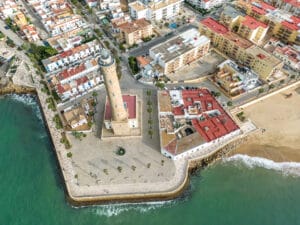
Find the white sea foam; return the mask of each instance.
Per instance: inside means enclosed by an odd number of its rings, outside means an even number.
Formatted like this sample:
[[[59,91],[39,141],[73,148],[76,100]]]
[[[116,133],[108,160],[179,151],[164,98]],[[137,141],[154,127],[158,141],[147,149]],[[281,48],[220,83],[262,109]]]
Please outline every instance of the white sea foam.
[[[97,214],[97,215],[110,217],[119,215],[119,214],[130,211],[136,211],[140,213],[146,213],[149,211],[154,210],[158,208],[167,207],[172,205],[175,204],[176,200],[171,200],[169,201],[162,201],[143,203],[130,203],[116,204],[100,206],[94,206],[96,207],[92,209],[93,212]]]
[[[261,167],[273,170],[278,171],[286,175],[300,176],[300,163],[294,162],[275,162],[271,160],[259,157],[251,157],[247,155],[244,155],[238,154],[231,157],[227,158],[222,161],[227,162],[240,162],[247,166],[248,168]]]
[[[16,94],[11,94],[7,95],[11,100],[19,102],[29,106],[34,110],[35,114],[40,121],[43,122],[42,115],[38,104],[35,97],[29,94],[24,94],[20,95]]]

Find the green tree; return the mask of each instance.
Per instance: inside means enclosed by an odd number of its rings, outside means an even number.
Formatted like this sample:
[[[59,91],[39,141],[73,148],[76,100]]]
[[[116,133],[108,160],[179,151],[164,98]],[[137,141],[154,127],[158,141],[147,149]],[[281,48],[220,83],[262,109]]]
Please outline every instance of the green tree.
[[[93,91],[92,95],[94,99],[96,104],[97,104],[97,99],[98,93],[95,91]]]
[[[228,101],[227,104],[228,108],[229,107],[233,106],[233,102],[232,101]]]
[[[163,89],[165,86],[165,84],[161,82],[157,81],[159,82],[156,82],[155,86],[159,88],[159,89]]]
[[[152,139],[153,133],[153,131],[152,130],[148,130],[148,133],[151,139]]]
[[[264,92],[264,88],[259,88],[258,93],[260,94]]]

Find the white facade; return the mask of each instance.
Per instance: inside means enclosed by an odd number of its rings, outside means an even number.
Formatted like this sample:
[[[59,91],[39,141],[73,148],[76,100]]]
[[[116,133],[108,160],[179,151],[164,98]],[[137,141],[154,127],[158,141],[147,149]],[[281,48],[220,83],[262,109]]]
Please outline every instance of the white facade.
[[[159,1],[151,2],[146,4],[140,1],[136,1],[129,4],[129,10],[132,18],[136,19],[140,19],[144,18],[150,21],[154,20],[158,20],[165,19],[177,16],[178,15],[180,10],[180,6],[183,1],[184,0],[161,0]]]
[[[98,3],[98,0],[85,0],[85,1],[89,7],[96,7]]]
[[[77,127],[82,125],[87,124],[87,122],[86,118],[84,118],[80,120],[75,123],[74,123],[71,125],[72,129],[73,129]]]
[[[52,72],[57,70],[60,69],[65,66],[69,66],[76,62],[77,63],[81,61],[87,57],[91,55],[96,54],[100,52],[100,45],[97,41],[93,41],[91,42],[90,42],[80,46],[81,47],[76,47],[70,50],[70,51],[74,52],[73,54],[64,56],[64,52],[44,60],[42,60],[42,62],[47,72]],[[82,49],[79,51],[76,49],[78,48]]]
[[[138,128],[138,119],[136,118],[134,119],[128,119],[128,124],[129,128]],[[112,125],[110,120],[105,120],[104,122],[105,128],[109,130],[112,129]]]
[[[120,7],[121,6],[120,1],[121,0],[100,0],[100,3],[99,4],[101,9],[104,10],[113,10]]]
[[[226,1],[224,0],[188,0],[186,1],[193,5],[197,7],[202,8],[208,10],[212,9],[212,8],[220,5],[224,3]]]
[[[210,154],[219,149],[220,149],[220,146],[227,144],[242,133],[243,132],[239,129],[228,134],[210,142],[207,142],[194,148],[188,149],[190,150],[185,151],[180,154],[174,155],[167,151],[163,148],[161,148],[161,153],[167,157],[176,160],[189,157],[200,155],[203,157]]]

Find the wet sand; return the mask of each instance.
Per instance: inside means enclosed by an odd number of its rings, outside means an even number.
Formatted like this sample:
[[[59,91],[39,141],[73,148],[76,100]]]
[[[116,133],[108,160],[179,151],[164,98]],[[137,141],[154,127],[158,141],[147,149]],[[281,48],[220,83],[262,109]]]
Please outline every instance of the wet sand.
[[[300,87],[296,88],[292,88],[279,94],[277,94],[258,103],[252,105],[244,109],[245,116],[253,121],[257,126],[262,130],[253,136],[248,143],[233,151],[231,155],[238,154],[245,154],[251,156],[263,157],[278,162],[300,162]],[[285,96],[292,93],[292,96],[288,98]]]

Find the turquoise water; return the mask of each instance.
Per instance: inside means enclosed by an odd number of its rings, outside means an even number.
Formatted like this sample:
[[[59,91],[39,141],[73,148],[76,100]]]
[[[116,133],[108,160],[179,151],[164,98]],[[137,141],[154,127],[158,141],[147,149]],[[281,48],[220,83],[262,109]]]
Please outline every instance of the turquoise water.
[[[245,224],[300,224],[300,177],[289,175],[273,170],[268,170],[261,167],[250,167],[239,161],[221,162],[209,167],[192,177],[191,185],[182,198],[165,203],[155,203],[140,205],[120,205],[79,208],[73,208],[66,202],[62,183],[48,136],[42,122],[38,107],[34,100],[30,98],[12,96],[0,99],[0,225],[87,225],[122,224],[126,225],[137,224],[147,225],[154,224],[174,225],[207,224],[222,225]],[[273,168],[280,170],[278,166]]]

